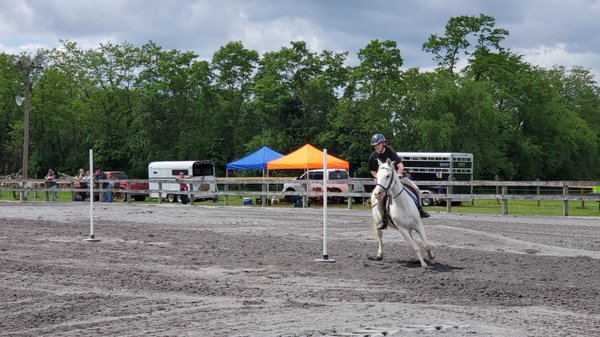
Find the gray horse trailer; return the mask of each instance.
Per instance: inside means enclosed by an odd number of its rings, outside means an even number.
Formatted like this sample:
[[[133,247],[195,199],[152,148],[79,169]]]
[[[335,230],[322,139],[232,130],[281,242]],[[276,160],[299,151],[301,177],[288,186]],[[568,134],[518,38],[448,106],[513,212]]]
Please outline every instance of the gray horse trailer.
[[[397,152],[403,163],[406,171],[410,172],[411,178],[420,187],[423,200],[423,204],[426,206],[445,203],[446,199],[436,198],[427,198],[426,196],[430,194],[445,194],[447,191],[447,187],[442,185],[421,185],[418,181],[469,181],[473,180],[473,154],[469,153],[445,152]],[[452,186],[452,194],[472,194],[472,186]],[[458,203],[463,202],[472,201],[472,197],[465,197],[463,198],[455,198],[451,201]]]

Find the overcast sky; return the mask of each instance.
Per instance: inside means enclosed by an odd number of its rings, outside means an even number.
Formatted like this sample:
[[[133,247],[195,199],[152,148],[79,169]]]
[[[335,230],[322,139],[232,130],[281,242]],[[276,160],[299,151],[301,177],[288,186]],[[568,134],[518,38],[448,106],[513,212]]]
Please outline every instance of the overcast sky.
[[[310,49],[316,52],[324,50],[349,53],[349,64],[356,62],[356,53],[373,39],[397,41],[406,68],[413,67],[428,70],[434,67],[431,55],[420,49],[431,34],[443,35],[445,25],[449,18],[462,15],[477,16],[482,13],[496,19],[496,27],[508,29],[510,35],[501,45],[523,56],[528,63],[548,68],[557,65],[567,66],[579,65],[591,70],[600,83],[600,0],[298,0],[40,0],[0,0],[0,52],[15,54],[34,51],[38,48],[53,48],[61,45],[60,40],[71,40],[84,49],[96,49],[100,43],[110,42],[117,44],[127,41],[138,47],[151,40],[166,50],[194,51],[201,59],[210,60],[214,52],[230,41],[241,41],[245,47],[263,53],[289,46],[290,41],[304,40]]]

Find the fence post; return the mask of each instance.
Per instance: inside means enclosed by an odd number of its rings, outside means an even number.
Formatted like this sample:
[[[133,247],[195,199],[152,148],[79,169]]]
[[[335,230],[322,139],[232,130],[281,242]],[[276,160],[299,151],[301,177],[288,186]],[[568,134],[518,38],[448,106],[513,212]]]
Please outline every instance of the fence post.
[[[103,186],[103,184],[102,180],[98,180],[98,192],[99,198],[98,202],[103,202],[103,196],[104,190],[102,184]]]
[[[452,207],[452,199],[449,197],[447,196],[453,193],[453,187],[452,185],[448,185],[446,191],[447,189],[446,197],[447,209],[447,213],[451,213]]]
[[[263,207],[267,206],[267,196],[268,186],[263,175],[263,180],[261,186],[261,206]]]
[[[22,181],[20,185],[21,185],[20,197],[20,201],[22,202],[26,202],[27,200],[26,183],[25,181]]]
[[[161,204],[162,202],[162,182],[158,182],[158,204]]]
[[[194,190],[194,186],[193,182],[190,182],[189,186],[188,195],[187,193],[188,200],[191,206],[192,204],[193,206],[193,201],[195,198],[193,194],[192,193]],[[200,191],[201,193],[201,189],[200,187]],[[201,182],[200,185],[201,187]]]
[[[353,204],[352,197],[350,195],[348,195],[348,209],[352,209],[352,202]],[[349,194],[351,193],[352,193],[354,189],[353,188],[354,185],[352,184],[348,184],[348,190]]]
[[[499,185],[496,185],[495,187],[496,195],[499,195],[500,194]],[[497,175],[495,175],[495,180],[496,182],[499,181],[499,176]],[[498,204],[499,202],[500,204],[500,200],[496,199]]]
[[[506,196],[508,193],[507,191],[508,187],[506,186],[502,186],[502,214],[504,215],[508,215],[508,200]]]
[[[568,216],[569,212],[568,207],[568,186],[563,186],[563,216]]]
[[[538,207],[542,206],[541,205],[541,200],[540,196],[542,193],[541,194],[541,189],[539,183],[540,185],[540,178],[537,178],[536,180],[538,184],[536,188],[537,202]]]

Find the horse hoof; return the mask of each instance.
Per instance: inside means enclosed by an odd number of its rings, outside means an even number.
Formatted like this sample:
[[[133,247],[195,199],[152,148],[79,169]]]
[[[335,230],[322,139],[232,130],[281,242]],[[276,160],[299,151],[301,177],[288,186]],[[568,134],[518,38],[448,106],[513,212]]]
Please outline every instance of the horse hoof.
[[[369,260],[377,261],[381,261],[383,258],[384,257],[376,256],[372,256],[368,255],[367,258]]]

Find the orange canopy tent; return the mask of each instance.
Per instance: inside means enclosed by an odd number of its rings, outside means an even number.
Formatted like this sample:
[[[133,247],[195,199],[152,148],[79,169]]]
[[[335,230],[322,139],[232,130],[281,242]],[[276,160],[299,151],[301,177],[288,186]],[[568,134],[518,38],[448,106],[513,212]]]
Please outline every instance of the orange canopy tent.
[[[323,151],[319,150],[308,143],[302,147],[280,158],[271,161],[267,163],[267,169],[271,170],[276,169],[323,169]],[[327,169],[349,169],[349,163],[343,160],[328,154],[327,155]]]

